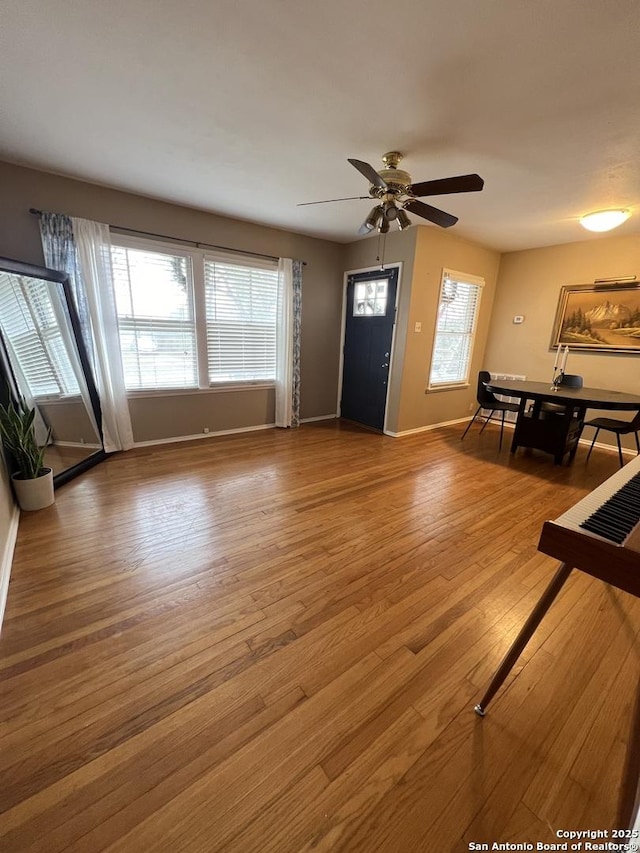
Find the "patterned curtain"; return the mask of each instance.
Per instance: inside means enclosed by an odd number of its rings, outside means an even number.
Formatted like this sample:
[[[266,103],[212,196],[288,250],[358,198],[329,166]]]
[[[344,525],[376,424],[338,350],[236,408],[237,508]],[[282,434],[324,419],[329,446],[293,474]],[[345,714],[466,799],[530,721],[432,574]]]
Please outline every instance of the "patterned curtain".
[[[88,303],[79,265],[78,253],[74,235],[72,221],[70,217],[60,214],[44,212],[40,216],[40,231],[45,260],[45,266],[66,273],[69,277],[72,292],[80,324],[84,344],[93,368],[95,369],[94,358],[94,350]]]
[[[290,428],[299,426],[300,402],[300,350],[302,262],[280,257],[278,264],[278,289],[276,319],[276,363],[275,386],[275,426],[283,428]]]
[[[291,427],[298,427],[300,422],[300,367],[301,333],[302,295],[302,284],[303,262],[299,260],[293,260],[293,364],[292,387],[292,408]]]

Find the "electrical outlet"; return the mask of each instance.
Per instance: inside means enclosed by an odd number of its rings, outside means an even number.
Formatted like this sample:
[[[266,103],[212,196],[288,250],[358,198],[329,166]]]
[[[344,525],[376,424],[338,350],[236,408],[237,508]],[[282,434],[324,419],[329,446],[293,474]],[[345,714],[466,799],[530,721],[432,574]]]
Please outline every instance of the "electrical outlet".
[[[474,409],[474,405],[475,404],[471,403],[469,405],[469,412],[472,412]]]
[[[209,427],[204,427],[202,432],[206,434],[209,433]]]

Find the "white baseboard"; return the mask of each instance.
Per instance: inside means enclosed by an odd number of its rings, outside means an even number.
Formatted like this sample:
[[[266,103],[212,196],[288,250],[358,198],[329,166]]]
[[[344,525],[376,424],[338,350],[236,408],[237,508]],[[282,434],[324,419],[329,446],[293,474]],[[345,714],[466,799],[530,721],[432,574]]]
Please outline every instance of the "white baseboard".
[[[139,442],[134,442],[133,446],[134,448],[198,440],[211,438],[225,435],[236,434],[275,428],[275,423],[271,423],[227,430],[223,430],[184,436],[180,436]]]
[[[470,420],[472,418],[466,417],[459,419],[433,424],[411,429],[398,432],[393,432],[388,430],[384,430],[384,434],[394,437],[401,437],[405,436],[433,430],[440,428],[465,422]]]
[[[308,418],[301,419],[299,423],[308,423],[327,420],[336,419],[338,416],[334,413],[330,414]]]
[[[595,442],[594,448],[597,449],[613,452],[617,455],[618,449],[616,445],[599,442]],[[635,457],[637,451],[623,447],[622,447],[622,454]],[[591,440],[587,438],[579,438],[579,444],[587,446],[591,446]]]
[[[102,445],[100,444],[82,442],[60,441],[57,440],[52,443],[52,447],[60,446],[61,447],[88,448],[97,450],[102,449]]]
[[[9,583],[12,563],[17,536],[20,513],[18,506],[14,504],[13,513],[9,522],[9,527],[0,565],[0,630],[1,630],[8,594]]]
[[[470,421],[472,417],[466,417],[459,419],[435,424],[395,433],[390,431],[385,431],[385,434],[395,437],[400,437],[440,428]],[[596,442],[593,447],[617,454],[617,446],[610,444],[600,442]],[[635,457],[637,453],[632,449],[623,447],[622,450],[623,455]],[[591,439],[585,438],[580,438],[579,444],[587,446],[591,446]],[[515,424],[505,420],[504,427],[514,430]],[[491,422],[499,426],[502,421],[498,418],[491,418]]]

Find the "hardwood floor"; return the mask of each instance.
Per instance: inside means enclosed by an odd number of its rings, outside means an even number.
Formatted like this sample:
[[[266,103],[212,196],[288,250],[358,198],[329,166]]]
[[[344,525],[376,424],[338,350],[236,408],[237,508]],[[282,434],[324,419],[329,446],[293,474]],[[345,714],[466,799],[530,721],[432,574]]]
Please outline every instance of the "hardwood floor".
[[[572,467],[556,468],[545,454],[498,452],[498,430],[493,426],[460,442],[460,426],[394,440],[332,421],[303,427],[137,450],[116,456],[59,490],[54,507],[22,516],[2,636],[0,850],[17,851],[282,853],[307,850],[443,853],[468,850],[471,842],[557,842],[556,829],[612,829],[638,671],[640,601],[575,571],[482,721],[472,710],[513,638],[558,565],[535,549],[544,519],[554,518],[618,469],[617,456],[595,451],[587,467],[582,447]]]

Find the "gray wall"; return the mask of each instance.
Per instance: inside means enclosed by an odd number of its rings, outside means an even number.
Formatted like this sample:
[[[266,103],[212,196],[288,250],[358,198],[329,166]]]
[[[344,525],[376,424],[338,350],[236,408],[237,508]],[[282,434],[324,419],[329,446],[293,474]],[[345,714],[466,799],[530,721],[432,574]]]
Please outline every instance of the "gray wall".
[[[0,162],[0,255],[38,264],[43,264],[37,218],[27,212],[33,207],[190,241],[215,244],[237,249],[306,261],[303,278],[303,304],[301,358],[301,418],[311,418],[334,414],[336,407],[342,288],[345,249],[342,245],[196,210]],[[181,395],[178,406],[176,396],[133,398],[130,405],[135,439],[139,441],[193,435],[208,426],[210,430],[241,428],[274,421],[274,393],[257,390],[231,393],[211,392]]]

